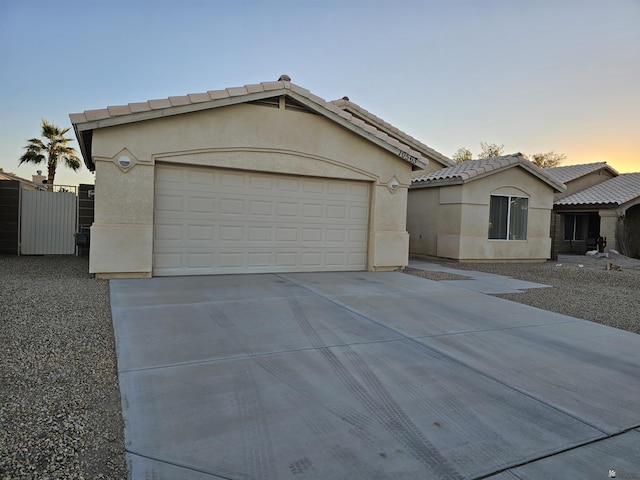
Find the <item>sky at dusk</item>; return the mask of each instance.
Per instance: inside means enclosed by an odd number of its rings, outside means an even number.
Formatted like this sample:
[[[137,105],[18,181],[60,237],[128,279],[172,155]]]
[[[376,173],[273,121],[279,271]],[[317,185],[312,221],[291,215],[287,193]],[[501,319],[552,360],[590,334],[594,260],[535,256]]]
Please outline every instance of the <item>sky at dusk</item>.
[[[564,165],[605,161],[620,172],[640,171],[640,0],[384,0],[272,0],[268,1],[220,0],[84,0],[80,1],[0,0],[0,168],[26,178],[47,166],[17,166],[27,139],[39,136],[42,117],[62,127],[71,127],[68,114],[86,110],[276,80],[286,72],[296,84],[329,101],[348,95],[352,101],[449,157],[461,146],[479,154],[480,142],[504,144],[506,153],[522,152],[528,154],[551,151],[567,155]],[[56,178],[56,184],[93,183],[93,175],[83,166],[78,174],[60,166]]]

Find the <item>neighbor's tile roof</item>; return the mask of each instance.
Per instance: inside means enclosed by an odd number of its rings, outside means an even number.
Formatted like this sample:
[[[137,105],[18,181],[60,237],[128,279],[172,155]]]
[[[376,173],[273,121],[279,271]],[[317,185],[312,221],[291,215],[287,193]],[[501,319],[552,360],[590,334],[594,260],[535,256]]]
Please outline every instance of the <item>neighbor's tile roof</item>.
[[[359,117],[363,118],[365,122],[370,123],[377,128],[389,132],[401,141],[407,142],[423,153],[446,166],[454,166],[455,162],[444,155],[421,142],[410,135],[404,132],[368,111],[359,105],[349,100],[347,96],[341,99],[330,102],[344,110],[354,113]]]
[[[559,181],[563,183],[569,182],[584,176],[598,171],[605,168],[611,172],[614,176],[619,175],[617,171],[611,167],[605,162],[599,162],[595,163],[564,166],[543,169]]]
[[[85,162],[91,163],[91,132],[97,128],[140,121],[152,118],[174,115],[285,95],[289,95],[304,102],[308,108],[338,121],[346,122],[355,131],[366,138],[376,137],[372,140],[391,146],[390,151],[398,150],[406,154],[400,157],[416,165],[424,167],[427,161],[420,152],[403,142],[335,105],[313,94],[308,90],[282,78],[277,81],[261,83],[199,93],[109,107],[70,114],[70,119],[77,136]]]
[[[459,184],[516,166],[520,166],[551,186],[558,191],[564,191],[566,186],[523,157],[522,153],[517,153],[509,155],[484,159],[465,161],[452,166],[413,178],[412,182],[414,185],[431,186],[436,186],[450,184]]]
[[[555,205],[573,206],[584,205],[621,205],[640,197],[640,173],[630,173],[628,174],[623,174],[592,186],[568,196],[554,202]]]

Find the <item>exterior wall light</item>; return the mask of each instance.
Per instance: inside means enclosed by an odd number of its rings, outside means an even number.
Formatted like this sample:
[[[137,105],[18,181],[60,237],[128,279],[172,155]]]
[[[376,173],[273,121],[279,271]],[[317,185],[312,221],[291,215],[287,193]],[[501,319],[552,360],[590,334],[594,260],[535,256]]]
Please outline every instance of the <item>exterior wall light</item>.
[[[124,169],[129,168],[132,164],[133,163],[131,158],[127,155],[120,155],[117,161],[119,166]]]
[[[387,186],[392,193],[395,193],[398,189],[400,185],[400,184],[397,178],[395,176],[388,182]]]

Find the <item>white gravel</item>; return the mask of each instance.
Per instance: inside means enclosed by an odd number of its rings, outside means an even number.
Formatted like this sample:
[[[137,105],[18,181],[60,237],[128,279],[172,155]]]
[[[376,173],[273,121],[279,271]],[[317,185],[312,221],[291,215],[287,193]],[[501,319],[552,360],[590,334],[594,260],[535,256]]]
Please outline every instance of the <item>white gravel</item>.
[[[123,425],[117,376],[107,282],[94,279],[88,272],[87,258],[70,256],[36,256],[32,257],[0,256],[0,419],[0,479],[122,479],[127,477],[124,455]]]

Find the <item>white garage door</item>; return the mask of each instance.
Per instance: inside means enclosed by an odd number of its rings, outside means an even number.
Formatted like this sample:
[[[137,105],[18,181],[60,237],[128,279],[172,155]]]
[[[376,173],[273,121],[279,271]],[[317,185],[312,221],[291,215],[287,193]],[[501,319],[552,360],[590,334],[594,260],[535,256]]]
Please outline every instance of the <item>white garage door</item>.
[[[365,270],[366,264],[369,199],[369,185],[365,182],[293,176],[208,168],[158,165],[156,169],[154,242],[154,276],[237,273]]]

